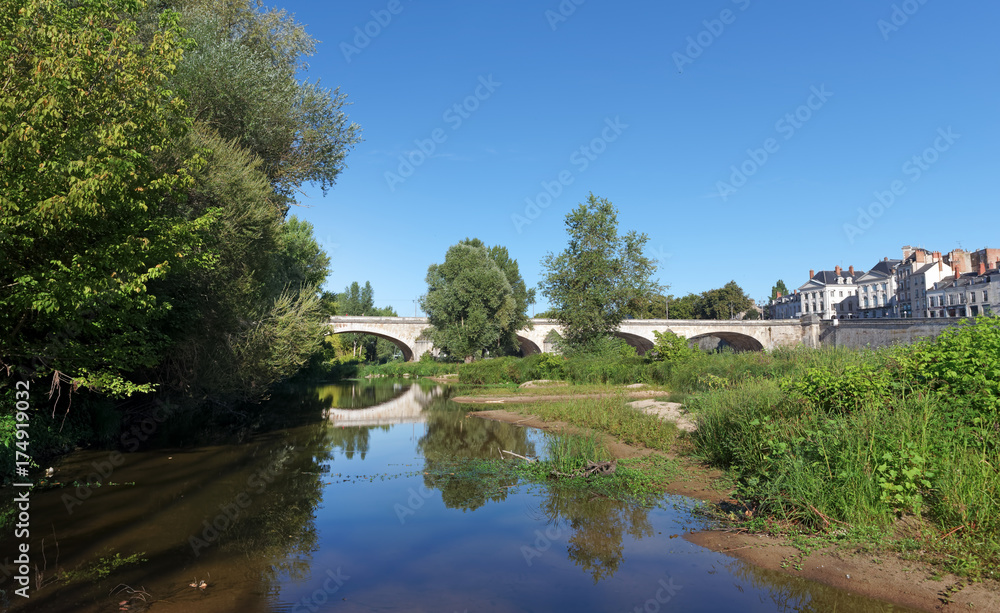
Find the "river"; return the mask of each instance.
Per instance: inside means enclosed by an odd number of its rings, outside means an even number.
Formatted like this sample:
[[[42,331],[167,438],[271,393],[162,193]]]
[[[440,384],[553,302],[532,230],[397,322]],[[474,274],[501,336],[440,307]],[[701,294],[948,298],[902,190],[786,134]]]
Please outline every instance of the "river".
[[[80,612],[115,611],[198,612],[433,611],[437,612],[590,611],[844,611],[878,612],[906,610],[777,572],[760,569],[677,538],[704,525],[691,511],[694,501],[669,495],[650,508],[544,484],[518,484],[460,470],[462,459],[497,457],[501,448],[526,456],[545,455],[546,433],[466,416],[466,409],[448,400],[450,389],[428,382],[378,380],[289,388],[275,395],[267,404],[268,420],[223,440],[195,424],[150,425],[143,435],[165,441],[158,448],[133,452],[77,451],[59,460],[53,480],[65,485],[32,493],[31,520],[33,579],[30,600],[15,596],[13,580],[6,575],[2,585],[11,611]],[[0,557],[13,553],[9,533],[0,540]]]

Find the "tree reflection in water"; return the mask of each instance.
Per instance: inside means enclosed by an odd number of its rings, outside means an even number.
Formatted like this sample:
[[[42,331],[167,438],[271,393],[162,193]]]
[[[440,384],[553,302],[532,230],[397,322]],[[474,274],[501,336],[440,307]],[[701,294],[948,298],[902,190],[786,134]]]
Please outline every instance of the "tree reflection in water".
[[[449,508],[472,510],[482,507],[487,501],[498,502],[506,499],[509,487],[516,484],[517,478],[497,474],[487,466],[463,467],[463,460],[500,458],[500,450],[512,451],[521,455],[532,456],[536,453],[534,444],[528,440],[526,429],[503,423],[466,416],[466,410],[452,406],[445,397],[433,398],[426,410],[427,418],[426,432],[417,444],[425,460],[425,487],[440,489],[444,504]]]
[[[564,521],[572,531],[568,544],[568,558],[591,575],[595,583],[614,575],[623,560],[624,543],[623,538],[626,534],[636,539],[652,536],[655,532],[648,518],[649,509],[640,505],[616,500],[584,490],[562,487],[557,483],[552,483],[547,488],[545,500],[539,510],[553,525]]]

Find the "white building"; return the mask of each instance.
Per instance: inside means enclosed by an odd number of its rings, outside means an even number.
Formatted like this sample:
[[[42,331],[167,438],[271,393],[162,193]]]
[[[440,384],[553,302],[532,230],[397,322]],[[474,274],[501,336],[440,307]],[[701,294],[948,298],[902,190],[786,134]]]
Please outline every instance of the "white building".
[[[896,270],[903,260],[891,260],[886,258],[856,280],[858,287],[859,318],[885,318],[898,317],[898,308],[896,296]]]
[[[851,265],[846,272],[839,265],[832,271],[810,271],[810,280],[798,288],[798,292],[801,297],[801,315],[819,314],[822,319],[845,319],[858,317],[858,300],[856,280],[861,276]]]

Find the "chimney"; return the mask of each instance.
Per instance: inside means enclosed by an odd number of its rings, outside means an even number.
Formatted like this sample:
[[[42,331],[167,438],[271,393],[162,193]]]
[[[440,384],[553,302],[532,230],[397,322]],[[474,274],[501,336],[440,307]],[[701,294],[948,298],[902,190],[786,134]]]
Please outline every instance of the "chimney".
[[[883,261],[888,262],[888,258],[889,259],[887,256],[885,256]]]
[[[978,274],[980,275],[984,275],[986,271],[985,261],[980,260],[978,270]]]
[[[916,263],[921,263],[919,264],[925,263],[925,251],[919,248],[915,253],[915,259]]]
[[[937,260],[939,271],[939,272],[943,271],[943,261],[939,259],[940,260]]]
[[[835,272],[837,276],[841,276],[842,272],[842,270],[841,266],[837,265],[835,268]]]
[[[849,275],[853,277],[855,273],[853,265],[850,265],[849,268]]]
[[[815,271],[812,269],[810,269],[809,274],[809,278],[812,279],[815,275]]]
[[[942,259],[942,256],[940,251],[934,251],[933,254],[934,261],[938,261]]]
[[[778,291],[776,293],[776,298],[781,298],[782,296],[782,292]]]

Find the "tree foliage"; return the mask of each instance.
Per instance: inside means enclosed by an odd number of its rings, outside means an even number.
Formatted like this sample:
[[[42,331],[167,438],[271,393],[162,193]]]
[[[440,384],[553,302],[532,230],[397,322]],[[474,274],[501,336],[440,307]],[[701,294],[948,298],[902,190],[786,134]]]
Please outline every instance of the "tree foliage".
[[[527,306],[534,302],[534,292],[527,290],[519,272],[516,260],[510,259],[507,250],[500,246],[488,248],[478,239],[467,239],[449,248],[443,264],[431,264],[427,275],[428,291],[421,299],[421,307],[428,315],[431,326],[430,335],[436,347],[450,355],[464,358],[468,361],[481,356],[488,351],[493,354],[514,354],[520,350],[516,332],[531,324],[527,314]]]
[[[723,287],[705,291],[700,294],[691,293],[680,298],[670,298],[670,318],[675,319],[715,319],[719,320],[742,317],[746,319],[757,319],[760,315],[756,309],[753,301],[735,281],[731,281]]]
[[[346,121],[344,96],[296,78],[315,43],[285,12],[269,10],[256,0],[163,0],[150,5],[134,0],[0,0],[0,260],[0,363],[36,376],[56,372],[80,385],[126,394],[155,385],[196,397],[257,399],[271,383],[293,373],[320,347],[324,309],[317,291],[329,271],[329,260],[313,237],[312,225],[286,215],[295,190],[308,180],[326,188],[334,184],[347,153],[358,140],[358,127]]]
[[[772,301],[777,298],[779,293],[783,296],[787,296],[789,292],[783,280],[779,279],[776,284],[772,288],[770,297]]]
[[[164,4],[178,9],[195,45],[170,82],[187,102],[191,116],[227,140],[234,142],[260,159],[260,167],[286,206],[297,188],[305,182],[315,183],[325,190],[333,185],[343,168],[346,155],[360,139],[360,128],[349,121],[345,112],[346,98],[343,94],[296,78],[296,73],[305,68],[304,58],[314,53],[315,42],[285,10],[267,9],[260,0],[170,0]]]
[[[140,2],[93,0],[73,2],[1,0],[0,5],[0,182],[0,327],[0,361],[34,376],[60,372],[86,386],[100,382],[123,393],[144,388],[142,381],[127,379],[127,371],[154,365],[167,341],[152,325],[166,314],[171,304],[149,291],[149,283],[181,270],[209,268],[215,260],[203,246],[216,221],[216,212],[209,209],[183,219],[163,212],[157,203],[190,183],[197,157],[183,157],[168,166],[154,165],[154,156],[187,131],[183,102],[167,88],[172,73],[183,57],[185,44],[176,12],[161,12],[146,42],[138,43],[135,16]]]
[[[618,233],[617,210],[608,200],[590,194],[587,202],[570,212],[565,219],[570,243],[558,256],[550,252],[541,262],[545,271],[540,287],[556,311],[556,317],[565,328],[566,341],[573,346],[586,346],[612,333],[629,313],[632,300],[654,295],[662,290],[659,284],[651,279],[656,270],[655,262],[641,253],[649,237],[631,230],[621,237]]]

